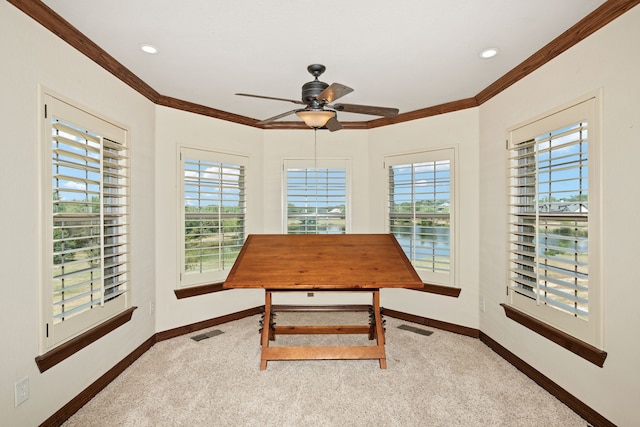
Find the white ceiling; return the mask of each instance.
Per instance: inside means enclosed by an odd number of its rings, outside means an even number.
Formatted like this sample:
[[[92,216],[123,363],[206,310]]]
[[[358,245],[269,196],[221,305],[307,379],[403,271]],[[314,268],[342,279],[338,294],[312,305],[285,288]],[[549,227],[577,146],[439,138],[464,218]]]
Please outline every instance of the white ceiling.
[[[160,94],[257,119],[264,119],[295,108],[291,103],[234,96],[240,92],[299,100],[301,85],[313,79],[305,68],[312,63],[323,63],[328,69],[319,79],[328,83],[339,82],[356,90],[339,100],[345,103],[397,107],[402,113],[474,96],[602,4],[603,0],[380,0],[262,0],[188,0],[42,0],[49,6]],[[338,113],[341,121],[366,121],[377,117],[357,114]],[[479,52],[488,47],[497,47],[501,53],[493,59],[480,59]],[[160,52],[152,56],[141,52],[140,44],[156,45]],[[295,114],[285,120],[297,120]]]

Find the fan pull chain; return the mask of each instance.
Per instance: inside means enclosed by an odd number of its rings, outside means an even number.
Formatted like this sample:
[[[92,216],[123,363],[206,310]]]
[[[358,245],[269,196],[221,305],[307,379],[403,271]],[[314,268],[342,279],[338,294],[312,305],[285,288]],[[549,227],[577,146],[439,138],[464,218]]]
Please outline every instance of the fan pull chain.
[[[314,130],[314,162],[315,184],[315,223],[316,235],[318,232],[318,189],[319,179],[318,175],[317,156],[317,128],[313,128]]]

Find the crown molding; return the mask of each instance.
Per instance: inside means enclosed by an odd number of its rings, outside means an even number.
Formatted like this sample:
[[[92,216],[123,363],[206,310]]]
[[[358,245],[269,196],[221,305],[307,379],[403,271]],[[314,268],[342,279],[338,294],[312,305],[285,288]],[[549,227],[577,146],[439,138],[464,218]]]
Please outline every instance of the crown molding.
[[[482,104],[500,93],[515,83],[552,60],[556,57],[639,4],[640,0],[608,0],[595,10],[521,63],[479,93],[475,97],[478,105]]]
[[[383,118],[360,122],[342,122],[344,129],[369,129],[401,123],[479,106],[492,98],[623,14],[640,4],[640,0],[609,0],[538,51],[473,97],[445,103],[403,113],[394,118]],[[261,124],[255,119],[227,112],[210,107],[161,95],[155,90],[42,2],[31,0],[6,0],[26,14],[149,100],[156,104],[236,123],[263,129],[310,129],[302,122],[290,121]]]
[[[47,6],[42,1],[26,0],[6,0],[13,5],[77,50],[151,101],[156,103],[160,97],[159,93],[119,62],[67,21]]]
[[[193,113],[211,117],[227,121],[254,127],[261,128],[264,127],[257,124],[258,120],[248,117],[227,112],[213,108],[183,100],[162,95],[159,95],[158,99],[155,102],[156,105],[164,106]]]

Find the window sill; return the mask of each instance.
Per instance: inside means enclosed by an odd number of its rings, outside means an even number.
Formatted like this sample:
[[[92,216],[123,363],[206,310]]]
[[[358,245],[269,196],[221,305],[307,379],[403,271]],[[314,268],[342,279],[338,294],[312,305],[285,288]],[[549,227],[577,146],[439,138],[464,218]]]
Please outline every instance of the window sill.
[[[41,373],[61,362],[99,339],[114,330],[131,320],[133,312],[137,307],[132,307],[110,319],[107,320],[76,337],[66,342],[44,354],[35,358],[36,363]]]
[[[501,305],[504,309],[507,317],[538,334],[548,339],[599,367],[603,367],[607,354],[606,352],[599,349],[551,326],[509,305],[503,303]]]
[[[184,288],[174,290],[177,299],[181,299],[211,293],[223,291],[228,289],[223,288],[223,282],[209,284]],[[423,289],[416,289],[417,291],[458,298],[461,292],[461,288],[457,288],[446,286],[425,283]]]
[[[457,298],[459,297],[462,288],[456,288],[448,286],[424,283],[424,287],[421,289],[416,289],[417,291],[431,293],[446,296]]]
[[[220,283],[215,283],[184,288],[174,290],[177,299],[181,299],[211,293],[227,290],[223,288],[223,282],[218,282]]]

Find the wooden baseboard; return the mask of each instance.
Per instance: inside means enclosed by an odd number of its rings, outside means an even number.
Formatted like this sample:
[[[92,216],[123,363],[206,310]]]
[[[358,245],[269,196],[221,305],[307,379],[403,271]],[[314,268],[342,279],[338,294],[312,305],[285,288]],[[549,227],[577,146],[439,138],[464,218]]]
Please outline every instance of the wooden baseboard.
[[[223,316],[187,325],[162,332],[156,333],[156,342],[158,342],[194,332],[200,330],[237,320],[254,315],[259,314],[263,312],[263,306],[249,309]]]
[[[55,427],[60,426],[123,372],[128,367],[154,345],[156,341],[154,335],[148,339],[132,352],[84,390],[40,425],[42,427]]]
[[[480,331],[474,328],[467,327],[446,322],[414,315],[385,308],[382,308],[382,315],[392,317],[411,322],[459,334],[469,336],[475,338],[479,338]]]
[[[480,339],[486,345],[507,361],[534,381],[544,389],[553,395],[592,425],[608,427],[615,425],[532,367],[485,334],[476,329],[405,313],[388,309],[383,309],[384,315],[427,326]],[[156,333],[116,365],[40,425],[46,427],[60,426],[111,382],[129,366],[157,342],[246,317],[264,312],[264,306],[257,307],[162,332]]]
[[[614,424],[588,406],[540,372],[501,345],[484,333],[480,332],[480,340],[513,366],[526,375],[544,389],[554,396],[587,421],[590,425],[602,427],[610,426],[615,427]]]
[[[108,385],[157,342],[193,332],[202,329],[261,313],[263,310],[263,306],[250,309],[215,318],[174,329],[154,334],[137,348],[107,372],[91,384],[69,402],[51,416],[40,425],[42,427],[56,427],[60,426],[88,402],[98,393]]]

